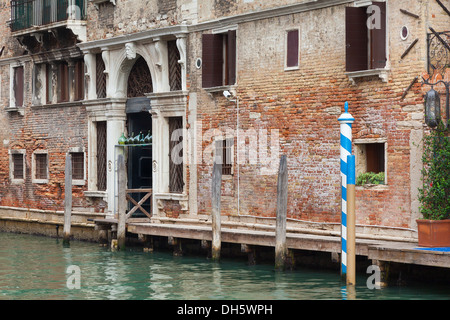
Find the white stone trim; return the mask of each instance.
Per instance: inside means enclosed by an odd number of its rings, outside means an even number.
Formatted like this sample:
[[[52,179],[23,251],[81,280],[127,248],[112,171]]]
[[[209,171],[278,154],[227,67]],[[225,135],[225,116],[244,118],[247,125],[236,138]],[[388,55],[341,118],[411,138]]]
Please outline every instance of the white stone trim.
[[[38,149],[40,150],[35,150],[32,154],[32,183],[41,184],[45,184],[49,182],[49,162],[48,151],[46,150]],[[45,179],[37,179],[36,176],[36,159],[35,155],[38,154],[45,154],[47,157],[46,168],[46,172],[47,178]]]
[[[12,184],[23,184],[26,178],[26,150],[24,149],[10,149],[9,151],[8,149],[9,157],[9,173],[10,179]],[[13,171],[14,173],[14,165],[12,157],[13,154],[22,154],[23,156],[23,179],[20,179],[14,178]]]

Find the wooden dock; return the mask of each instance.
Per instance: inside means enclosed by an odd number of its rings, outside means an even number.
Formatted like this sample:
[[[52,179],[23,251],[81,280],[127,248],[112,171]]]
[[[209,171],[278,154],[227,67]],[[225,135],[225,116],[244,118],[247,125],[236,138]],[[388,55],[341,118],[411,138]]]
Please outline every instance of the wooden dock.
[[[450,268],[450,252],[425,250],[418,248],[417,242],[368,239],[356,236],[356,255],[366,257],[370,260],[408,264]],[[167,237],[208,241],[212,241],[212,230],[211,223],[202,222],[187,224],[149,222],[127,222],[127,232],[140,235]],[[294,233],[287,231],[286,236],[286,243],[288,249],[335,253],[340,253],[341,249],[339,236],[322,235],[302,233]],[[221,228],[221,242],[253,246],[275,247],[276,239],[276,231],[225,227]],[[117,220],[112,219],[108,220],[95,220],[96,225],[99,230],[107,226],[116,224]]]

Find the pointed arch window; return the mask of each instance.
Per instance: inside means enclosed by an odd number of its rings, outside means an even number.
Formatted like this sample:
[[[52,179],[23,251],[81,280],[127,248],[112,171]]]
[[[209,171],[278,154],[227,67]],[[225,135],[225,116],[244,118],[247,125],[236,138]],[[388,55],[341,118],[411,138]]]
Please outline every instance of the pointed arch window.
[[[144,58],[139,57],[136,61],[130,72],[129,79],[128,77],[128,82],[127,97],[130,98],[140,97],[144,97],[146,93],[150,93],[153,92],[152,81],[151,74],[147,64]]]

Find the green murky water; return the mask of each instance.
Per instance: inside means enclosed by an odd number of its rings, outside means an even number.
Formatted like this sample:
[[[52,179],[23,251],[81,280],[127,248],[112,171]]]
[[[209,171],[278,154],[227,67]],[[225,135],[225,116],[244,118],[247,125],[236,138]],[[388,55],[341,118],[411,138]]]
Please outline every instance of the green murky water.
[[[298,270],[291,272],[274,272],[273,266],[267,265],[248,266],[244,261],[223,261],[216,263],[201,257],[175,257],[171,254],[162,252],[146,253],[137,248],[120,252],[100,247],[94,243],[72,241],[69,247],[64,247],[60,240],[37,236],[0,233],[0,300],[85,300],[89,299],[102,300],[144,300],[148,299],[179,300],[264,300],[335,299],[340,300],[353,298],[367,300],[378,299],[450,299],[450,288],[442,286],[412,286],[392,287],[371,290],[366,287],[366,277],[358,278],[355,292],[348,292],[337,273],[329,271]]]

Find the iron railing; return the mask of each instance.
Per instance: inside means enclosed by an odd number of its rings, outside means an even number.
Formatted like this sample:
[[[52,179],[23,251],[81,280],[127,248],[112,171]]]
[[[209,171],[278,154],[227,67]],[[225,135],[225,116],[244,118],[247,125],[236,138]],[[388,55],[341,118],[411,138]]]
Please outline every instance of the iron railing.
[[[428,60],[428,72],[431,77],[435,72],[440,73],[443,78],[447,69],[450,68],[450,31],[438,32],[431,28],[429,29],[433,32],[428,34],[427,38]]]
[[[86,20],[86,0],[11,0],[11,27],[12,31],[18,31],[33,27],[44,26],[56,22],[68,20]]]

